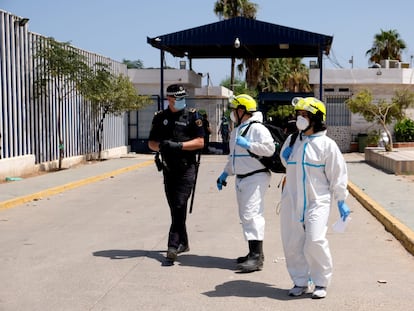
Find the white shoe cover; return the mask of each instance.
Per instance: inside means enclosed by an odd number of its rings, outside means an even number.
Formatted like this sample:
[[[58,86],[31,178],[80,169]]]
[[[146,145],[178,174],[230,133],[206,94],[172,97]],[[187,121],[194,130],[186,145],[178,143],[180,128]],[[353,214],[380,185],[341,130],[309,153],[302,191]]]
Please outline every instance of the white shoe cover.
[[[312,298],[314,299],[318,299],[325,298],[327,293],[326,288],[327,287],[316,286],[315,289],[312,294]]]

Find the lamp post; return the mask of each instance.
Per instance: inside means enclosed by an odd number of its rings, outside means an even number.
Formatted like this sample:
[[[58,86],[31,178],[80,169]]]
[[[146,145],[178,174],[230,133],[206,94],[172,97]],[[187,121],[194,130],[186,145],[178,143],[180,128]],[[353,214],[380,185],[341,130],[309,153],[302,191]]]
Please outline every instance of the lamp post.
[[[22,27],[26,25],[29,20],[29,18],[22,18],[21,20],[20,18],[19,25],[20,26]]]
[[[231,71],[230,84],[230,88],[233,92],[234,90],[234,74],[235,58],[236,57],[232,56],[231,63]],[[238,37],[236,37],[236,38],[233,45],[236,49],[240,48],[241,43]]]
[[[15,16],[14,21],[18,26],[23,27],[28,23],[29,19],[30,18],[22,18],[16,17]]]

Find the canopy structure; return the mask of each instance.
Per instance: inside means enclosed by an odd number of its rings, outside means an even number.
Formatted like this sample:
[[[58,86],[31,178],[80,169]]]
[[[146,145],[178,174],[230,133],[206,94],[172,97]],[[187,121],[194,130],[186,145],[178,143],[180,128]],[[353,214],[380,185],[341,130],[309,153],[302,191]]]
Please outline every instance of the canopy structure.
[[[154,47],[161,50],[161,75],[163,70],[163,53],[168,52],[176,57],[187,57],[191,64],[191,59],[222,58],[235,58],[239,59],[258,58],[318,57],[320,69],[320,82],[322,86],[322,54],[328,55],[333,41],[333,37],[325,35],[287,27],[242,17],[236,17],[217,22],[151,38],[147,37],[147,42]]]

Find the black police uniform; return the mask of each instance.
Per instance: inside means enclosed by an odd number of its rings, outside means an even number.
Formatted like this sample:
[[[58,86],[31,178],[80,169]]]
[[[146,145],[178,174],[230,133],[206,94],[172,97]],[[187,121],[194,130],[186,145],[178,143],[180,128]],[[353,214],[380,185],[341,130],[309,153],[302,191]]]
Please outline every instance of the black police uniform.
[[[161,151],[162,158],[164,166],[163,170],[165,194],[169,205],[172,221],[169,232],[168,247],[181,248],[188,249],[188,237],[186,227],[187,205],[195,181],[196,163],[196,155],[198,151],[187,151],[179,149]],[[149,140],[158,141],[171,140],[175,142],[185,142],[200,137],[204,137],[204,132],[202,124],[202,118],[195,109],[190,109],[186,108],[177,112],[173,112],[168,108],[164,110],[157,112],[153,119],[150,133]]]

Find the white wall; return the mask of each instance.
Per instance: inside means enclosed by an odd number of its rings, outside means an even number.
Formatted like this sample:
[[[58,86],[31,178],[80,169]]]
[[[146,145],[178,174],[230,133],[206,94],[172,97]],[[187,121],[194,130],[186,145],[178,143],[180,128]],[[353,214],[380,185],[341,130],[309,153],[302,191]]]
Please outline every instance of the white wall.
[[[128,69],[128,75],[130,79],[134,85],[138,90],[140,94],[145,95],[160,95],[160,86],[161,74],[160,69]],[[183,84],[187,90],[190,96],[194,96],[194,89],[201,87],[202,76],[198,74],[191,70],[177,69],[164,69],[164,92],[166,92],[166,88],[171,84]]]
[[[334,89],[334,92],[340,93],[339,89],[349,89],[350,95],[354,95],[364,89],[370,90],[375,100],[381,99],[390,100],[395,95],[395,91],[399,89],[407,89],[414,92],[414,70],[411,68],[368,68],[364,69],[323,69],[323,89],[329,88]],[[356,135],[359,133],[367,133],[373,130],[382,128],[376,124],[368,123],[360,114],[352,114],[351,121],[351,134]],[[319,94],[319,69],[310,69],[309,79],[310,83],[315,89],[315,94]],[[412,120],[414,117],[414,109],[408,109],[407,114]],[[388,127],[393,134],[393,123]]]

